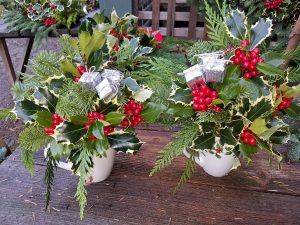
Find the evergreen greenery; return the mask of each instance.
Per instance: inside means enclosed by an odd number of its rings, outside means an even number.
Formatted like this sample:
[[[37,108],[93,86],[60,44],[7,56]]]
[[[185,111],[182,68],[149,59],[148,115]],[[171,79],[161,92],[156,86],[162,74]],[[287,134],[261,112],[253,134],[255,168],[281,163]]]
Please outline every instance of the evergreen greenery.
[[[0,109],[0,121],[15,120],[16,120],[16,116],[12,111],[12,109],[8,108],[3,108],[5,109]]]
[[[174,135],[174,141],[173,141],[169,143],[165,146],[164,150],[161,151],[155,164],[151,172],[150,171],[150,176],[152,176],[164,168],[171,164],[174,158],[180,156],[183,152],[184,149],[189,147],[192,143],[196,136],[199,131],[199,128],[197,124],[191,123],[187,123],[183,125],[183,128]],[[190,167],[190,164],[186,166]]]
[[[44,181],[46,185],[45,205],[45,209],[46,211],[48,207],[51,199],[51,194],[54,178],[54,173],[57,168],[57,162],[53,156],[52,155],[51,151],[49,151],[48,150],[46,159],[47,163],[46,168]]]

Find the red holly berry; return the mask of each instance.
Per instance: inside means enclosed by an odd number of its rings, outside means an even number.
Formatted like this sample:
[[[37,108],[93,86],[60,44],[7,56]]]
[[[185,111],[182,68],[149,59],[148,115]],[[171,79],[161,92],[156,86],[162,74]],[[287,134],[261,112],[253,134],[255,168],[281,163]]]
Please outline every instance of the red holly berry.
[[[86,71],[86,70],[83,66],[79,65],[78,67],[77,65],[77,71],[79,72],[80,76],[84,74]]]
[[[119,46],[117,45],[115,45],[111,48],[116,52],[120,51],[119,50]]]
[[[247,46],[249,46],[250,42],[248,39],[244,39],[243,41],[242,39],[241,46],[243,48]]]
[[[44,25],[45,27],[49,27],[57,23],[57,21],[53,18],[46,18],[44,21]]]

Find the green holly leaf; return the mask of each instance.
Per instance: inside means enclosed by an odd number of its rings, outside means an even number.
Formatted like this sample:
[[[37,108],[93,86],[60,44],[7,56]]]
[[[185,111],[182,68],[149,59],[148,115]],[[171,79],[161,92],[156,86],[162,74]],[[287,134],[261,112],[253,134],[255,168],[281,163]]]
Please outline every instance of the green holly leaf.
[[[176,117],[183,118],[189,118],[195,114],[195,113],[194,109],[190,106],[186,105],[184,106],[181,104],[170,104],[170,105],[167,111],[165,112],[172,115],[176,118]]]
[[[70,120],[73,124],[78,125],[84,125],[88,123],[89,119],[87,116],[83,116],[77,115],[78,116],[74,116],[70,117]]]
[[[101,139],[101,141],[104,137],[104,131],[103,127],[104,127],[102,122],[97,120],[98,121],[96,121],[92,124],[91,124],[87,133],[88,136],[93,135],[98,139]]]
[[[148,89],[142,88],[141,87],[138,91],[133,94],[132,98],[139,102],[144,102],[150,98],[152,96],[153,92],[153,91]]]
[[[108,140],[110,144],[110,147],[117,151],[133,153],[137,152],[139,150],[143,143],[133,134],[125,133],[121,134],[115,134],[107,136]]]
[[[206,134],[198,135],[197,137],[194,141],[192,148],[199,150],[203,150],[212,149],[215,143],[215,135],[212,133],[204,133]]]
[[[236,139],[234,137],[232,133],[232,130],[229,128],[223,128],[225,129],[220,129],[220,141],[221,145],[227,144],[230,145],[236,145]]]
[[[271,113],[272,109],[272,105],[271,101],[265,98],[263,98],[253,106],[252,105],[249,111],[246,116],[250,121],[254,121],[256,119],[260,117],[263,117]]]
[[[237,9],[235,10],[233,10],[225,20],[225,23],[227,27],[228,32],[230,36],[236,39],[242,40],[245,36],[246,35],[245,16],[244,12],[242,12]]]
[[[190,89],[183,89],[179,88],[170,96],[170,100],[176,103],[176,104],[179,103],[186,105],[191,105],[192,98],[191,91]]]
[[[245,143],[240,143],[240,151],[244,157],[249,159],[251,155],[252,155],[258,152],[258,148],[254,145],[244,144]]]
[[[56,140],[52,140],[50,143],[50,150],[52,155],[56,160],[60,160],[61,157],[63,153],[63,149],[64,147],[63,145],[56,142]]]
[[[287,131],[277,130],[277,131],[273,133],[269,139],[274,145],[275,144],[280,144],[287,143],[289,140],[289,133]],[[268,139],[264,139],[267,140],[268,140]]]
[[[77,125],[69,122],[64,122],[64,124],[60,127],[57,128],[58,133],[57,136],[57,141],[63,141],[73,143],[75,143],[81,139],[86,133],[85,126],[81,125]]]
[[[101,156],[105,155],[105,153],[109,148],[110,147],[109,144],[108,140],[105,136],[101,141],[101,139],[97,139],[95,143],[95,145],[96,151],[99,156]]]
[[[298,119],[300,115],[300,106],[295,103],[296,102],[291,102],[291,106],[283,111],[289,115],[289,116],[293,118]]]
[[[33,102],[26,99],[25,100],[16,102],[15,104],[14,111],[19,119],[20,117],[24,122],[25,123],[31,121],[36,113],[39,111],[45,111],[46,109],[39,106],[34,103]]]
[[[162,112],[163,112],[168,108],[165,105],[157,103],[151,102],[148,102],[144,108],[141,113],[141,117],[147,121],[152,122],[152,123],[156,121],[156,119],[160,116]]]
[[[262,118],[258,118],[254,120],[249,128],[252,131],[257,135],[259,135],[267,131],[268,129],[266,125],[266,120]]]
[[[276,151],[272,145],[271,145],[266,141],[261,140],[260,138],[256,137],[257,145],[260,149],[267,151],[267,152],[269,155],[269,164],[271,164],[274,157],[276,158],[278,163],[280,163],[282,159],[282,157],[280,153]]]
[[[135,80],[130,77],[127,78],[122,80],[120,83],[127,86],[129,89],[130,90],[133,92],[137,92],[140,88],[141,87],[137,84],[136,80]]]
[[[88,59],[92,53],[102,48],[105,43],[106,39],[104,32],[94,31],[92,35],[88,38],[87,39],[88,41],[85,46],[84,50],[82,50],[84,54],[84,56]]]
[[[68,59],[64,57],[65,58],[62,58],[60,62],[61,70],[65,73],[69,73],[73,75],[74,76],[80,76],[80,74],[77,69]]]
[[[300,85],[296,85],[298,86],[288,87],[287,85],[286,89],[287,89],[285,94],[284,96],[288,98],[291,97],[293,97],[299,93],[300,93]]]
[[[125,117],[125,115],[121,113],[117,112],[111,112],[107,114],[106,117],[106,121],[112,125],[118,125],[122,122]]]
[[[254,101],[260,97],[262,96],[262,92],[260,87],[254,82],[252,80],[240,79],[240,82],[239,82],[241,90],[240,91],[246,96],[250,99]]]
[[[225,85],[220,89],[219,90],[219,98],[224,102],[228,101],[226,100],[234,99],[239,95],[241,91],[241,87],[239,83],[237,82],[233,82],[229,84],[225,86]]]
[[[264,19],[266,18],[260,18],[258,22],[255,25],[251,26],[250,46],[250,50],[254,49],[256,47],[261,43],[268,37],[272,34],[272,20],[268,19],[270,18]]]
[[[36,122],[40,125],[38,126],[45,127],[51,127],[53,126],[52,121],[52,114],[50,112],[46,111],[39,111],[35,114],[35,118]]]
[[[258,63],[256,69],[257,67],[257,70],[263,73],[263,74],[268,76],[271,77],[275,78],[279,76],[280,77],[285,78],[285,75],[283,70],[270,64],[266,63]]]

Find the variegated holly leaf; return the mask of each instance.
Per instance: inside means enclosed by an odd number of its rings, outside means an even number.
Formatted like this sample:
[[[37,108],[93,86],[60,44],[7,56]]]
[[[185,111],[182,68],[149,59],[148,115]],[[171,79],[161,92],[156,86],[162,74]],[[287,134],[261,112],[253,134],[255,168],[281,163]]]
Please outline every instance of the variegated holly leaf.
[[[250,46],[250,50],[254,49],[256,47],[261,43],[268,37],[271,35],[272,31],[272,20],[268,19],[270,18],[264,19],[266,18],[260,18],[258,22],[255,25],[251,26]]]
[[[42,88],[38,88],[33,94],[34,99],[36,104],[41,105],[47,107],[51,111],[49,112],[55,113],[55,110],[58,98],[51,93],[50,93],[46,87]]]
[[[141,117],[147,121],[152,123],[156,121],[156,119],[160,116],[162,112],[163,112],[168,108],[165,105],[157,103],[152,102],[148,102],[150,103],[147,103],[141,113]]]
[[[261,72],[265,75],[269,77],[276,78],[276,77],[281,78],[279,77],[285,78],[285,75],[283,70],[277,67],[267,63],[258,63],[256,69],[257,67],[257,70]]]
[[[109,144],[108,140],[105,136],[101,141],[101,139],[97,139],[95,142],[95,146],[97,154],[100,156],[104,156],[106,155],[105,153],[109,148],[110,147]]]
[[[150,98],[152,96],[153,92],[152,90],[145,88],[140,88],[138,91],[133,94],[132,98],[137,101],[140,102],[144,102]]]
[[[120,83],[127,86],[131,91],[136,92],[140,89],[140,87],[136,81],[137,80],[135,80],[130,77],[127,78],[122,80]]]
[[[260,87],[254,82],[252,80],[240,79],[239,84],[240,84],[241,92],[245,96],[246,96],[253,101],[254,101],[260,97],[262,96],[262,91]]]
[[[246,114],[246,118],[250,120],[250,121],[254,121],[256,119],[260,117],[263,117],[271,113],[272,109],[272,105],[271,100],[270,100],[266,98],[263,98],[259,100],[261,101],[256,102],[256,104],[250,107],[250,109],[248,113]]]
[[[70,122],[65,122],[62,126],[57,128],[57,141],[62,141],[66,142],[75,143],[81,139],[86,133],[85,126],[83,125],[77,125]]]
[[[104,133],[104,124],[100,121],[96,121],[92,124],[91,124],[86,134],[87,136],[91,136],[92,135],[96,137],[98,139],[103,140],[105,138]]]
[[[268,131],[268,129],[266,125],[266,120],[262,118],[258,118],[254,120],[251,124],[249,128],[249,129],[257,135],[259,135],[267,131]]]
[[[22,119],[24,123],[26,123],[33,120],[35,114],[39,111],[45,111],[46,109],[42,107],[41,107],[29,100],[25,99],[26,100],[16,102],[13,110],[16,114],[18,118]]]
[[[225,129],[220,129],[220,141],[221,145],[227,144],[230,145],[236,145],[236,141],[237,142],[235,138],[232,133],[232,130],[229,128],[223,128]]]
[[[171,95],[169,99],[177,104],[180,103],[186,105],[191,105],[192,98],[191,91],[191,90],[187,88],[188,89],[183,89],[179,88],[175,90]]]
[[[134,153],[140,150],[140,146],[141,147],[143,143],[133,134],[127,133],[124,133],[120,134],[116,134],[108,135],[107,137],[110,144],[110,147],[117,151],[119,151],[127,153]]]
[[[237,9],[235,10],[233,10],[230,14],[225,20],[225,25],[226,23],[227,30],[230,36],[236,39],[243,40],[246,35],[246,26],[247,22],[246,20],[245,13],[240,11]]]
[[[233,134],[236,136],[240,134],[244,128],[244,121],[241,119],[235,119],[237,120],[233,120],[227,125],[233,128]]]
[[[205,150],[212,149],[215,143],[215,135],[212,133],[204,133],[206,134],[198,135],[197,137],[194,141],[192,147],[194,149],[201,150]]]
[[[269,163],[271,164],[274,157],[276,158],[278,163],[280,163],[282,161],[282,157],[280,153],[279,152],[275,150],[274,146],[269,144],[267,141],[264,141],[257,137],[256,136],[257,145],[260,149],[265,150],[269,155]]]
[[[77,115],[79,116],[74,116],[70,117],[70,121],[74,124],[79,125],[84,125],[88,123],[89,119],[87,116],[83,116]]]
[[[295,103],[296,102],[291,102],[291,106],[283,111],[288,114],[291,117],[297,119],[300,117],[300,106]]]
[[[110,101],[111,102],[105,102],[102,100],[100,100],[99,103],[98,107],[97,105],[97,110],[95,110],[102,114],[108,114],[109,112],[116,111],[119,107],[119,106]]]

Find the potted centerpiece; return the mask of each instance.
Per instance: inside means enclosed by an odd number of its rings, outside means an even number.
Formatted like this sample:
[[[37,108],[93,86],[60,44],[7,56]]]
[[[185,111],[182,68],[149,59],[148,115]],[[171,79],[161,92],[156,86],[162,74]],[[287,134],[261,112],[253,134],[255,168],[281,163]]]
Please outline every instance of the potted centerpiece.
[[[175,157],[184,155],[189,158],[184,172],[178,184],[177,188],[185,181],[190,178],[197,162],[209,174],[216,177],[221,177],[226,175],[234,168],[238,167],[240,158],[244,158],[251,163],[251,157],[260,150],[266,151],[271,161],[275,158],[279,163],[283,157],[276,151],[275,144],[287,143],[289,139],[289,126],[282,121],[282,116],[286,114],[290,116],[299,116],[300,109],[298,105],[294,103],[293,98],[300,90],[300,85],[292,87],[288,86],[288,81],[298,76],[298,72],[291,69],[283,70],[279,68],[285,56],[278,53],[272,55],[269,51],[258,47],[271,35],[272,27],[272,20],[260,18],[256,24],[251,26],[247,24],[247,19],[244,13],[238,10],[227,11],[226,3],[219,7],[222,16],[217,15],[206,2],[207,19],[211,41],[197,43],[197,49],[192,48],[194,55],[189,55],[189,59],[198,59],[196,64],[180,73],[183,79],[177,79],[172,86],[166,113],[173,116],[175,121],[181,125],[181,129],[176,133],[172,142],[168,144],[160,154],[150,174],[151,176],[170,164]]]
[[[85,185],[91,183],[100,182],[108,177],[112,169],[116,152],[135,153],[140,150],[143,143],[139,140],[134,131],[134,127],[146,121],[153,122],[163,110],[158,104],[149,101],[153,91],[145,85],[141,86],[136,80],[130,77],[130,71],[136,71],[155,49],[149,46],[143,46],[140,38],[134,35],[132,30],[137,30],[136,17],[129,15],[119,18],[114,11],[109,23],[103,14],[97,14],[81,25],[78,41],[67,35],[63,35],[60,40],[62,49],[60,54],[52,52],[42,52],[32,60],[28,69],[32,72],[28,74],[22,74],[23,81],[15,84],[12,90],[16,105],[11,109],[1,109],[0,118],[21,119],[25,125],[19,136],[19,147],[24,165],[34,174],[34,153],[43,149],[47,164],[45,179],[47,189],[46,196],[46,208],[49,203],[55,169],[59,167],[69,170],[80,177],[77,188],[76,197],[79,202],[81,219],[87,203]],[[66,158],[67,162],[60,161],[62,157]]]

